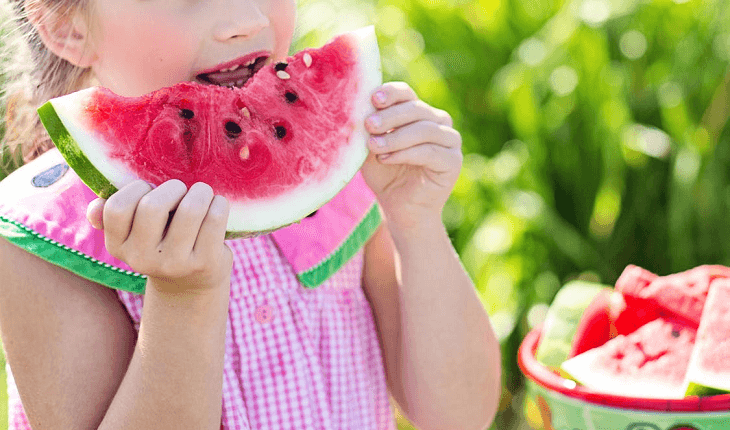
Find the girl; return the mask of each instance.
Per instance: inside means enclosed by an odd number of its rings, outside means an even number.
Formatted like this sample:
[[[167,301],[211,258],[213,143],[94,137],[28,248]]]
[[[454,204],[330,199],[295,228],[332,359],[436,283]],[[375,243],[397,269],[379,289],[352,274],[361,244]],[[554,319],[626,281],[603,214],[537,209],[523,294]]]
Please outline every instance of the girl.
[[[9,91],[7,143],[13,148],[21,144],[28,163],[0,183],[0,274],[0,328],[9,366],[11,429],[183,429],[394,429],[390,395],[413,422],[422,429],[484,429],[493,419],[500,393],[500,350],[485,312],[450,243],[441,219],[441,211],[461,168],[460,135],[453,129],[449,115],[420,101],[406,83],[387,83],[372,94],[376,113],[367,120],[371,153],[357,178],[339,195],[349,207],[368,207],[377,198],[377,210],[342,216],[325,206],[316,216],[276,233],[255,238],[224,241],[228,202],[201,182],[188,188],[176,179],[154,188],[142,181],[131,182],[106,201],[95,199],[63,162],[27,112],[49,98],[93,84],[105,86],[122,95],[137,96],[217,69],[254,51],[269,51],[272,62],[287,55],[295,24],[295,0],[1,0],[16,11],[35,69],[17,76]],[[366,232],[366,237],[316,289],[305,289],[298,278],[300,258],[335,252],[346,238],[332,233],[335,224]],[[33,90],[25,105],[16,89],[18,81]],[[122,291],[142,280],[145,295]]]

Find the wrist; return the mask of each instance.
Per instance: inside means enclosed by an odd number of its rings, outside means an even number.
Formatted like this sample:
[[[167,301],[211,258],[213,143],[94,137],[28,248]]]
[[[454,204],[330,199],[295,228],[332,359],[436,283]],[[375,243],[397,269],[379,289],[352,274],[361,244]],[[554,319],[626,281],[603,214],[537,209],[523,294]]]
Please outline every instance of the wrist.
[[[149,277],[146,286],[146,295],[153,294],[161,299],[182,304],[186,303],[203,302],[223,297],[227,298],[230,293],[230,279],[229,277],[209,285],[192,287],[189,285],[178,280],[171,280]]]
[[[440,216],[436,217],[426,217],[404,223],[394,223],[386,217],[387,224],[395,245],[399,249],[403,249],[411,247],[427,246],[436,242],[446,241],[450,243],[447,231]]]

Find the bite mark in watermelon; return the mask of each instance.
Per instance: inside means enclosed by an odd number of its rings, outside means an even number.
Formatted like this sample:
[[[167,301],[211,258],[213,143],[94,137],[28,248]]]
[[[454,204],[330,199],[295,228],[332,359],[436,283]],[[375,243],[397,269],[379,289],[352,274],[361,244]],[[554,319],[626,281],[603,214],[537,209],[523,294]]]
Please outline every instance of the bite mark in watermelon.
[[[694,349],[692,353],[687,373],[687,395],[698,395],[703,396],[730,392],[730,280],[723,279],[714,281],[711,286],[704,307]]]
[[[589,350],[566,361],[561,365],[561,369],[566,375],[585,386],[604,393],[629,397],[671,399],[682,399],[685,393],[685,375],[695,339],[696,330],[677,320],[659,318],[641,327],[627,336],[620,335],[600,347]]]
[[[104,88],[92,88],[51,100],[39,109],[40,116],[56,146],[82,180],[98,195],[105,198],[138,177],[156,186],[170,179],[179,179],[189,187],[197,182],[204,182],[229,200],[231,208],[228,225],[228,237],[243,236],[274,230],[300,220],[316,210],[336,195],[357,173],[368,153],[364,120],[374,109],[370,101],[371,94],[382,82],[379,53],[374,28],[366,28],[339,36],[321,48],[304,50],[280,63],[256,67],[256,72],[240,89],[186,82],[139,97],[121,97]]]

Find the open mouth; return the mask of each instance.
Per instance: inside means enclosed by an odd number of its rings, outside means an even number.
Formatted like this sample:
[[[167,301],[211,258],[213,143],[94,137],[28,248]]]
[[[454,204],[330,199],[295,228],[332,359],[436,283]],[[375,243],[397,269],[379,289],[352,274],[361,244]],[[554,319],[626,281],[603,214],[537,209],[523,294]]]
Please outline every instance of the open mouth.
[[[208,73],[202,73],[196,76],[197,81],[205,84],[223,86],[231,88],[239,88],[244,86],[248,80],[266,64],[269,57],[266,55],[261,55],[240,64],[235,64],[217,71]]]

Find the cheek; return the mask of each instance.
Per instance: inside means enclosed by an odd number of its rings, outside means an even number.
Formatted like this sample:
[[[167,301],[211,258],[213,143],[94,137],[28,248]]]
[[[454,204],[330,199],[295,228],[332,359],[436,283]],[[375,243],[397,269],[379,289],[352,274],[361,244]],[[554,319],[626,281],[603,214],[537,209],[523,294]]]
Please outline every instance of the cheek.
[[[107,19],[99,25],[98,52],[98,63],[94,69],[95,74],[102,85],[110,88],[121,95],[137,96],[165,86],[187,79],[195,48],[189,32],[182,31],[183,25],[172,20],[153,19],[150,15],[143,16],[133,15],[120,16],[115,19]]]
[[[271,3],[273,7],[269,16],[276,35],[277,45],[275,56],[284,57],[288,55],[288,50],[291,43],[296,25],[296,2],[293,0],[278,0]]]

